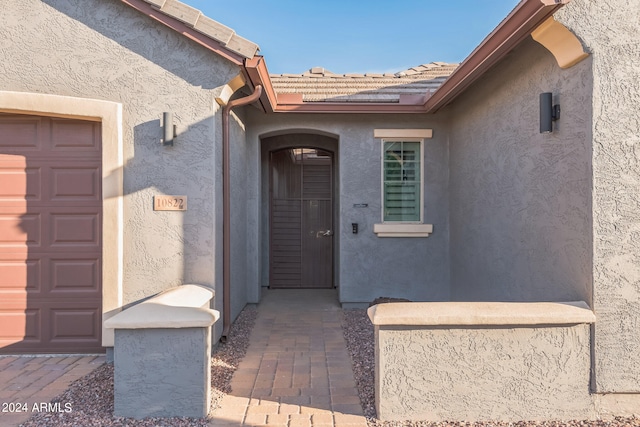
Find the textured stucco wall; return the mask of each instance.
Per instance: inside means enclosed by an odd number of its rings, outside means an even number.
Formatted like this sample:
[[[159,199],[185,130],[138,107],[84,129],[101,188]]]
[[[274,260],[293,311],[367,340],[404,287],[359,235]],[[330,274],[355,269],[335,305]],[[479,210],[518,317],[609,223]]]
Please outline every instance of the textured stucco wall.
[[[150,417],[205,417],[209,411],[210,405],[211,338],[211,328],[183,328],[179,329],[116,329],[115,339],[114,376],[114,412],[116,416],[141,418]]]
[[[448,238],[448,154],[445,128],[440,121],[428,116],[352,115],[328,115],[284,114],[267,116],[255,110],[247,110],[247,141],[254,151],[248,184],[252,194],[259,195],[261,191],[260,162],[260,136],[285,131],[297,132],[301,130],[336,135],[338,139],[339,185],[339,223],[334,226],[339,242],[338,250],[340,260],[337,277],[341,303],[367,303],[380,296],[403,297],[418,301],[445,300],[449,299]],[[373,232],[373,224],[381,222],[381,158],[381,142],[372,136],[375,128],[434,128],[434,138],[425,141],[424,150],[425,174],[424,221],[434,225],[434,233],[427,238],[379,238]],[[248,263],[263,270],[250,273],[253,277],[268,278],[268,256],[262,243],[262,253],[253,255],[260,258]],[[257,219],[269,210],[265,201],[252,198],[249,205],[250,215]],[[252,225],[248,239],[262,242],[268,238],[266,227],[258,222]],[[351,234],[351,223],[359,223],[359,234]],[[368,208],[353,208],[358,203],[368,203]]]
[[[418,420],[441,421],[497,420],[510,421],[553,419],[560,420],[595,418],[595,414],[589,391],[590,354],[588,325],[518,328],[454,328],[376,327],[376,402],[378,417],[384,420]]]
[[[216,235],[214,220],[220,229],[215,191],[220,172],[219,158],[220,120],[214,97],[219,88],[239,72],[236,66],[116,0],[8,0],[3,3],[3,24],[0,29],[0,89],[55,94],[114,101],[123,104],[125,224],[124,279],[123,302],[127,304],[182,283],[198,283],[213,286],[217,283]],[[188,195],[187,212],[153,212],[152,199],[155,194]],[[160,120],[164,111],[172,111],[179,135],[173,147],[162,147]]]
[[[637,2],[613,0],[608,2],[573,1],[556,13],[556,18],[576,34],[592,54],[593,90],[592,108],[593,156],[593,306],[598,318],[595,328],[595,387],[597,392],[640,392],[640,254],[640,118],[638,107],[640,102],[640,39],[638,32],[640,9]]]
[[[230,174],[231,196],[231,259],[231,301],[232,305],[231,318],[235,319],[247,302],[247,286],[249,278],[248,273],[250,258],[248,254],[253,246],[257,245],[257,241],[249,240],[247,230],[249,225],[248,220],[247,206],[249,202],[249,195],[247,185],[247,173],[250,150],[250,145],[246,142],[244,123],[243,124],[244,109],[238,107],[230,117],[230,145],[231,165]]]
[[[455,102],[451,112],[450,132],[451,214],[451,287],[453,300],[535,301],[592,300],[591,238],[591,58],[567,70],[561,70],[549,52],[529,38]],[[554,92],[554,103],[561,103],[562,112],[553,134],[539,134],[539,95],[543,92]]]

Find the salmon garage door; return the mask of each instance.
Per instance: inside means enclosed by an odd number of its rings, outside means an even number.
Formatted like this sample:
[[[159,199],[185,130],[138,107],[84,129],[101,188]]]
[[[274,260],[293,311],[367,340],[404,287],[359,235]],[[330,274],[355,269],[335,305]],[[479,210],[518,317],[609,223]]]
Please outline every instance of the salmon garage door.
[[[101,215],[102,211],[101,182],[101,125],[96,122],[0,113],[0,353],[78,353],[101,352]]]

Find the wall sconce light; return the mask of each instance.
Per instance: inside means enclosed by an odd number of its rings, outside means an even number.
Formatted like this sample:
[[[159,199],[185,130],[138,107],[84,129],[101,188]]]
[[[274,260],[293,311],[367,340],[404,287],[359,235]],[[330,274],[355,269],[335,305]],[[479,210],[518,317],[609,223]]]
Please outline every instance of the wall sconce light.
[[[173,114],[170,112],[163,112],[163,146],[173,146],[174,138],[177,137],[177,130],[176,125],[173,124]]]
[[[540,133],[551,133],[553,130],[553,122],[560,118],[560,104],[552,105],[552,93],[548,92],[540,93]]]

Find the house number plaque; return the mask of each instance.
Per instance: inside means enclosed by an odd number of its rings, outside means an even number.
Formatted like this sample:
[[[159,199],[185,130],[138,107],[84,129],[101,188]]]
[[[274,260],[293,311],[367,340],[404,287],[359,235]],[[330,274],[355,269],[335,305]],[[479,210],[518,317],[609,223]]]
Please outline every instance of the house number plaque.
[[[187,211],[187,196],[183,195],[176,196],[174,195],[158,195],[154,197],[154,211]]]

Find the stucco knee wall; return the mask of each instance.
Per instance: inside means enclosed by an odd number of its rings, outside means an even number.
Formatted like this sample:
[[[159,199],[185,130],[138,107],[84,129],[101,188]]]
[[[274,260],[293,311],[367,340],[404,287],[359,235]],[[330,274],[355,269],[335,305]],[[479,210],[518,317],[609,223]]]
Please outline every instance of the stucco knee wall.
[[[588,324],[570,327],[512,328],[436,328],[402,328],[376,327],[376,402],[378,417],[384,420],[496,420],[509,421],[555,419],[561,420],[594,418],[595,414],[589,391],[590,354]]]
[[[173,329],[117,329],[115,336],[114,410],[115,416],[140,418],[149,417],[206,417],[210,407],[211,327],[196,327]]]
[[[400,303],[378,305],[369,309],[369,316],[375,326],[376,353],[375,368],[375,390],[377,415],[382,420],[473,421],[505,421],[593,419],[600,417],[590,393],[590,323],[596,319],[585,303]]]

